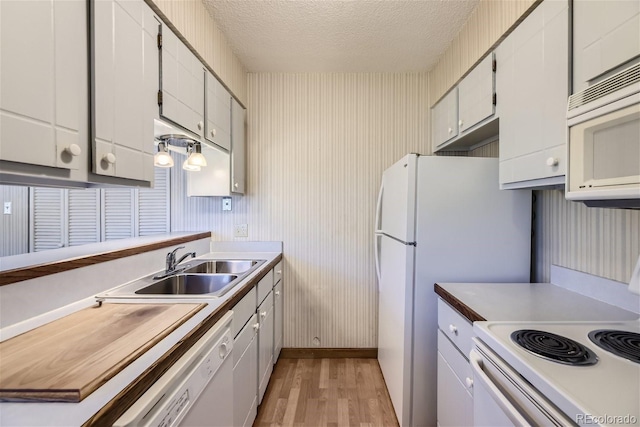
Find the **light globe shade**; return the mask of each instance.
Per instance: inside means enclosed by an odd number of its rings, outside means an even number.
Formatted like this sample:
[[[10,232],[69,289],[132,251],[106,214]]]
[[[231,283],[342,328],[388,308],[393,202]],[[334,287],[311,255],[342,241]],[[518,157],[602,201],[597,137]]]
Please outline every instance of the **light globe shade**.
[[[193,165],[189,164],[189,159],[188,159],[183,162],[182,168],[187,171],[200,171],[201,169],[201,167],[197,165]]]
[[[196,142],[193,146],[193,150],[187,159],[187,163],[191,166],[205,167],[207,164],[206,158],[204,156],[201,152],[201,144]]]
[[[163,143],[158,143],[158,152],[154,156],[154,167],[169,168],[174,166],[174,162],[172,158],[167,149],[166,145]]]

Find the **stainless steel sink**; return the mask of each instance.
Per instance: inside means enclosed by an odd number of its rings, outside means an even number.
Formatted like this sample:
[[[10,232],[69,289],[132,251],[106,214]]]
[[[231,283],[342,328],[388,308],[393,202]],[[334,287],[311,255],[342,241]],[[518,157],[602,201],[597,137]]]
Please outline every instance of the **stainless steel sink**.
[[[263,262],[260,260],[207,260],[184,270],[184,273],[205,273],[207,274],[216,273],[239,274],[244,273],[250,270],[255,266]],[[188,263],[193,265],[193,262]]]
[[[178,274],[158,281],[148,286],[135,291],[136,294],[163,295],[208,294],[212,296],[220,296],[227,292],[240,282],[237,274]]]
[[[243,281],[249,275],[267,261],[266,260],[242,259],[195,259],[177,266],[176,270],[165,277],[155,278],[164,275],[162,271],[124,285],[111,292],[98,295],[99,298],[192,298],[196,296],[208,298],[221,297]]]

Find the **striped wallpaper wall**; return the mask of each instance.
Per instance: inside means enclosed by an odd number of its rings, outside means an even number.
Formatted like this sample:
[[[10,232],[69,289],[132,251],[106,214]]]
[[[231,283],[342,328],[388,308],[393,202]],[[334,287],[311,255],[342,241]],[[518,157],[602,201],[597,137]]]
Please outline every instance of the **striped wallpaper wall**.
[[[234,240],[283,241],[285,256],[285,347],[312,347],[316,337],[321,347],[375,347],[377,343],[377,289],[374,268],[372,233],[377,192],[383,170],[408,152],[428,153],[428,77],[426,73],[408,74],[248,74],[248,193],[243,197],[234,197],[232,212],[221,211],[221,198],[185,198],[186,184],[179,168],[172,172],[172,230],[212,230],[215,240],[233,240],[233,224],[248,223],[249,238]]]

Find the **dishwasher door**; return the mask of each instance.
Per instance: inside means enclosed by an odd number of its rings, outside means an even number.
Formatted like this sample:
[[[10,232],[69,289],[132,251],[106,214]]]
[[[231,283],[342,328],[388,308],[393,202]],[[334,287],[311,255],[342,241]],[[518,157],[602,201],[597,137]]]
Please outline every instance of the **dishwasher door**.
[[[227,427],[233,425],[233,359],[232,355],[233,339],[231,332],[232,311],[229,311],[161,377],[114,423],[114,427],[148,426],[153,427],[194,426],[216,426]]]

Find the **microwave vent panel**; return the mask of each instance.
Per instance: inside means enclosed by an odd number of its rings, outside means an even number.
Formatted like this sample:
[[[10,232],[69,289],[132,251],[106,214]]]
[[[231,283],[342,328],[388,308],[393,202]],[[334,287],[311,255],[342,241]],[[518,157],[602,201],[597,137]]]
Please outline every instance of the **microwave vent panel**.
[[[636,64],[604,80],[570,96],[568,111],[572,110],[600,98],[617,91],[625,87],[636,83],[640,83],[640,64]]]

